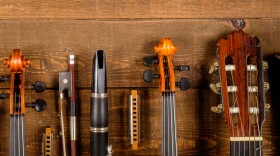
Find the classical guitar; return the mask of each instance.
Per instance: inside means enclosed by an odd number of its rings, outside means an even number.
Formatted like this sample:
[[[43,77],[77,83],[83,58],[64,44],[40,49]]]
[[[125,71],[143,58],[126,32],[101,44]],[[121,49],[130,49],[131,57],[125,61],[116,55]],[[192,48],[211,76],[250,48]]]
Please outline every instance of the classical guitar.
[[[251,38],[249,34],[240,30],[238,31],[234,31],[225,38],[220,38],[217,43],[217,60],[209,72],[219,71],[220,78],[220,82],[216,84],[210,84],[210,88],[216,93],[221,94],[222,104],[218,105],[218,107],[211,107],[212,111],[217,112],[224,112],[225,120],[229,127],[230,137],[230,156],[261,156],[263,145],[262,128],[265,118],[265,109],[269,107],[266,105],[264,96],[265,92],[269,87],[268,83],[264,83],[264,70],[268,68],[267,62],[263,62],[263,56],[261,50],[260,41],[257,37]]]
[[[154,63],[158,63],[159,74],[153,74],[151,70],[144,71],[144,80],[147,82],[151,82],[153,78],[160,78],[160,82],[159,87],[162,94],[162,130],[163,128],[162,135],[162,156],[178,156],[177,141],[176,116],[175,105],[175,85],[180,86],[181,90],[186,90],[191,86],[187,78],[182,78],[180,82],[175,82],[174,70],[180,70],[178,71],[188,70],[190,66],[173,66],[173,56],[176,50],[176,48],[172,42],[169,38],[164,38],[160,40],[159,45],[155,46],[155,52],[157,53],[157,57],[145,57],[143,60],[145,66],[150,66]]]

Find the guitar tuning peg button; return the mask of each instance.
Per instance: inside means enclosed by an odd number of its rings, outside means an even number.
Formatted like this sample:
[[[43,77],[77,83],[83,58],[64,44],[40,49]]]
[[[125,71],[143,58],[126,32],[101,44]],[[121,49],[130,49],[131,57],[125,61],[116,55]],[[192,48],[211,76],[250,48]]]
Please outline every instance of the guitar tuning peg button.
[[[270,111],[270,104],[266,103],[265,106],[265,111],[268,112]]]
[[[27,103],[26,106],[26,107],[30,107],[34,108],[37,112],[40,112],[46,109],[47,105],[45,101],[46,100],[40,99],[36,99],[36,101],[31,103]]]
[[[215,113],[222,113],[223,112],[223,108],[222,104],[218,104],[220,105],[214,106],[211,107],[211,111]]]
[[[181,65],[177,66],[174,66],[174,70],[183,71],[191,70],[189,69],[191,68],[187,65]]]
[[[189,89],[190,87],[190,83],[188,79],[186,78],[181,78],[180,82],[176,82],[176,86],[180,87],[180,90],[184,91]]]
[[[156,57],[150,56],[148,57],[144,57],[143,60],[143,64],[146,66],[152,66],[153,64],[157,64],[158,63],[158,59]]]
[[[263,70],[265,71],[269,68],[268,63],[267,61],[263,61]]]
[[[146,70],[143,75],[145,81],[148,82],[152,82],[153,78],[159,78],[159,74],[152,74],[154,73],[150,70]]]
[[[219,82],[215,84],[211,83],[209,86],[211,90],[217,94],[220,94],[220,90],[221,86]]]
[[[210,74],[211,74],[216,71],[218,70],[219,65],[217,61],[216,61],[210,66],[209,73]]]
[[[264,82],[264,90],[267,91],[270,89],[270,86],[268,82]]]

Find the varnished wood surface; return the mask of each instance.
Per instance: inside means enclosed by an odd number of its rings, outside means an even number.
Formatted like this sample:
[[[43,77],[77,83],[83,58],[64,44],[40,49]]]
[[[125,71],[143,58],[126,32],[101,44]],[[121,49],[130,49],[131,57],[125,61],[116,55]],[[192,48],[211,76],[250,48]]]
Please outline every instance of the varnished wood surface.
[[[155,70],[156,68],[143,67],[142,57],[154,55],[153,46],[158,43],[160,38],[165,37],[170,37],[175,45],[178,49],[174,56],[174,65],[180,65],[185,64],[190,65],[191,70],[187,72],[174,73],[177,78],[184,76],[188,77],[192,83],[192,87],[200,87],[203,82],[203,76],[210,76],[206,73],[215,56],[217,38],[225,36],[231,32],[233,28],[228,20],[204,20],[157,20],[123,21],[83,21],[65,20],[61,21],[29,20],[20,21],[16,20],[8,21],[0,21],[0,62],[9,56],[14,47],[22,49],[23,55],[27,58],[31,60],[31,64],[26,73],[26,84],[34,83],[35,80],[41,80],[45,82],[48,88],[58,88],[58,72],[69,70],[69,54],[76,54],[77,83],[77,87],[84,88],[90,86],[92,57],[94,52],[99,49],[104,49],[107,57],[108,75],[108,87],[114,88],[119,87],[158,87],[158,82],[153,82],[152,84],[144,83],[142,77],[144,70],[150,69]],[[257,35],[261,42],[264,55],[270,55],[280,48],[279,40],[280,28],[280,21],[276,20],[246,20],[247,25],[244,31],[250,33],[252,37]],[[0,73],[6,75],[7,71],[3,66],[0,66]],[[70,52],[66,49],[70,47]],[[209,85],[205,83],[204,87]],[[4,83],[1,87],[5,87]]]
[[[194,18],[280,18],[280,12],[279,8],[280,2],[276,0],[269,0],[265,1],[259,0],[234,0],[236,1],[228,0],[187,0],[189,1],[181,0],[168,1],[160,0],[143,1],[139,0],[135,1],[131,0],[123,0],[115,1],[107,0],[103,1],[97,0],[88,0],[76,1],[72,0],[68,1],[58,0],[13,0],[12,1],[0,0],[0,19],[88,19],[121,18],[148,18],[146,19],[155,18]]]

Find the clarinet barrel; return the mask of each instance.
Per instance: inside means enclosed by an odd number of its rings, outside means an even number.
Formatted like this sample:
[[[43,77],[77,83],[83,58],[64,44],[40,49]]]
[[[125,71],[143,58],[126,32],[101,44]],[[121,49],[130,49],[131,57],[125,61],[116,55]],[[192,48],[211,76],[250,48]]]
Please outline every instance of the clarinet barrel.
[[[95,53],[93,60],[92,75],[92,88],[91,97],[90,120],[90,138],[91,152],[91,156],[105,156],[110,155],[111,151],[108,151],[108,98],[107,93],[106,72],[106,68],[105,55],[103,51],[104,50],[100,50]]]

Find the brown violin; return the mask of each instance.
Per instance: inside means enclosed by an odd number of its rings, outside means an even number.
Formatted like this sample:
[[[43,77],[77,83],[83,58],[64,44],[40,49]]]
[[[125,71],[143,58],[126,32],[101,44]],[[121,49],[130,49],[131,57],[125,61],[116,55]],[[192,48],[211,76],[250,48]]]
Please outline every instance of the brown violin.
[[[172,42],[169,38],[163,38],[157,46],[155,46],[155,52],[157,53],[157,57],[145,57],[143,60],[145,66],[150,66],[154,63],[158,63],[158,68],[159,74],[155,74],[150,70],[144,71],[144,80],[147,82],[151,82],[155,78],[160,78],[159,88],[162,94],[162,129],[163,127],[162,136],[162,156],[178,156],[177,141],[176,115],[175,105],[176,107],[175,96],[175,86],[180,86],[180,90],[186,90],[190,88],[190,84],[187,78],[182,78],[180,82],[175,82],[175,74],[174,70],[184,71],[189,70],[189,66],[173,66],[173,58],[176,48]]]
[[[267,62],[263,62],[263,56],[261,50],[260,41],[257,37],[251,38],[249,34],[240,30],[238,31],[234,31],[225,38],[219,39],[217,43],[217,61],[209,72],[211,73],[216,70],[219,71],[220,81],[216,84],[210,84],[210,88],[217,93],[221,95],[222,100],[222,104],[218,105],[218,107],[211,107],[212,111],[217,112],[224,112],[225,120],[229,127],[230,135],[230,156],[239,156],[243,155],[250,156],[261,156],[262,154],[263,141],[262,132],[262,128],[265,118],[265,107],[266,109],[264,94],[269,87],[268,83],[264,82],[264,72],[268,67]]]
[[[30,61],[29,60],[24,58],[24,57],[19,49],[15,49],[12,54],[9,58],[4,60],[4,64],[9,70],[11,75],[10,78],[10,156],[24,156],[26,155],[25,144],[25,134],[24,117],[25,113],[24,88],[25,69],[30,65]]]

